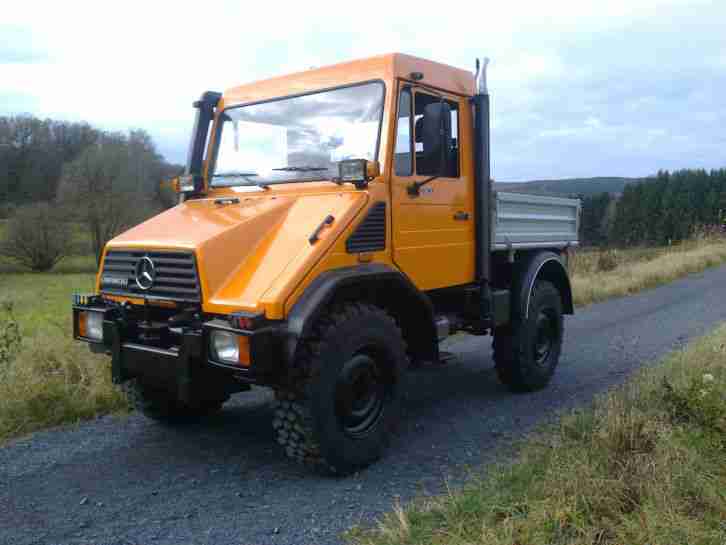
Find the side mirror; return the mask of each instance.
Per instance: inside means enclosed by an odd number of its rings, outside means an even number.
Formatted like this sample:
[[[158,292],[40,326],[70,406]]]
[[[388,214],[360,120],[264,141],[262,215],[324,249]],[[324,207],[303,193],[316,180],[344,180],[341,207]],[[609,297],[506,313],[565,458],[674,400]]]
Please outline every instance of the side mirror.
[[[451,151],[452,147],[451,128],[451,107],[444,101],[436,103],[428,104],[424,109],[422,132],[423,152],[424,164],[429,165],[430,174],[440,176],[449,176],[451,172]]]

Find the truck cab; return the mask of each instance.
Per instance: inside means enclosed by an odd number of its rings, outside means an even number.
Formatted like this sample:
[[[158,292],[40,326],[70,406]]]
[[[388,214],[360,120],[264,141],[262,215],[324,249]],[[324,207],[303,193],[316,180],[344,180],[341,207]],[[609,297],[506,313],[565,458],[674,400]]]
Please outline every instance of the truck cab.
[[[173,182],[180,196],[178,205],[115,237],[104,249],[94,293],[74,295],[74,336],[110,356],[112,377],[145,415],[170,424],[220,408],[230,395],[258,384],[275,390],[275,434],[286,456],[332,473],[346,474],[381,458],[400,407],[402,380],[409,369],[439,360],[438,342],[455,332],[494,336],[496,371],[505,386],[522,393],[546,386],[555,370],[562,346],[563,315],[574,312],[566,266],[568,249],[578,244],[579,201],[493,192],[490,175],[489,97],[484,63],[475,73],[402,54],[391,54],[293,74],[202,95],[198,101],[185,174]]]

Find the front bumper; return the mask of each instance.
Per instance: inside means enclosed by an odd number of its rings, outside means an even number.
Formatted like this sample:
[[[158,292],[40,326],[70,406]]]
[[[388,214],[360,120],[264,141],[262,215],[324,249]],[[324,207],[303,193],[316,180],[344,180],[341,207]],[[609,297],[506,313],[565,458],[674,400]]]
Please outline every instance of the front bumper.
[[[175,389],[180,399],[190,399],[196,382],[204,382],[211,377],[225,377],[248,383],[268,385],[278,384],[282,378],[282,340],[285,334],[284,324],[269,325],[253,331],[235,329],[223,320],[215,319],[207,321],[197,327],[184,327],[174,328],[174,342],[156,346],[141,341],[135,333],[136,325],[126,317],[123,308],[99,298],[91,298],[84,304],[74,303],[73,310],[74,338],[89,343],[93,351],[110,353],[113,383],[119,384],[134,378],[140,378],[148,383],[169,389]],[[210,359],[209,336],[214,329],[223,329],[249,338],[250,354],[250,364],[246,367],[221,363]],[[103,312],[103,340],[97,340],[81,337],[79,330],[79,314],[85,311]]]

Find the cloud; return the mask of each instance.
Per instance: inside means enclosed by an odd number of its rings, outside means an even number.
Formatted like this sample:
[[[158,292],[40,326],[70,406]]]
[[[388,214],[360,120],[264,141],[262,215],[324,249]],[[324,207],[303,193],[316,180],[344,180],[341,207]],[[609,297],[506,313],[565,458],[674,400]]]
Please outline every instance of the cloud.
[[[147,128],[168,159],[183,162],[192,121],[191,103],[205,89],[223,89],[245,82],[364,56],[397,50],[471,69],[475,55],[493,57],[489,78],[493,104],[493,161],[495,178],[503,180],[590,175],[646,175],[660,168],[723,166],[726,114],[721,92],[726,82],[726,58],[720,22],[726,19],[726,5],[717,2],[625,0],[592,3],[579,0],[463,4],[455,6],[422,4],[413,16],[409,4],[371,1],[363,5],[278,2],[251,12],[246,4],[235,1],[220,2],[205,11],[204,4],[137,0],[114,4],[71,1],[15,3],[3,8],[0,45],[0,113],[31,112],[41,116],[87,120],[106,129]]]
[[[0,24],[0,35],[3,39],[0,42],[0,65],[23,63],[27,64],[40,62],[48,58],[48,52],[41,47],[38,47],[32,38],[31,32],[26,27],[6,24]]]

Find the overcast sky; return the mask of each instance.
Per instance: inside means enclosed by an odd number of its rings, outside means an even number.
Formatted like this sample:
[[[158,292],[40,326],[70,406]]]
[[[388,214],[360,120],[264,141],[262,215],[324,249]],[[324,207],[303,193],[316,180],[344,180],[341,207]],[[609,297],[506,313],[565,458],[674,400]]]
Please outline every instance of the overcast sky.
[[[207,89],[219,90],[261,78],[386,52],[399,51],[470,69],[476,56],[491,56],[489,78],[493,104],[493,174],[499,181],[588,176],[643,176],[661,169],[726,167],[726,1],[681,1],[611,0],[600,2],[543,0],[463,3],[385,2],[264,2],[199,2],[126,1],[120,2],[33,2],[7,2],[0,14],[0,114],[30,113],[59,119],[84,120],[106,129],[144,128],[150,132],[167,159],[183,163],[192,119],[191,102]]]

